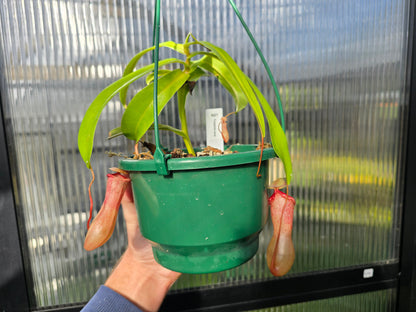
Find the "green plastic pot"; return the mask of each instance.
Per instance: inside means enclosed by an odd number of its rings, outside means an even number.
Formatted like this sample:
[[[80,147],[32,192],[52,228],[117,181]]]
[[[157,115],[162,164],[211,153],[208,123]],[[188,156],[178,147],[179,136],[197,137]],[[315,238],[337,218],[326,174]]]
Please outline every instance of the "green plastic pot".
[[[120,161],[120,168],[129,172],[132,183],[134,198],[138,212],[140,229],[144,237],[152,242],[155,259],[163,266],[172,270],[185,273],[207,273],[221,271],[238,266],[252,258],[258,250],[258,236],[267,219],[267,160],[276,157],[273,149],[265,149],[263,153],[260,179],[256,176],[260,152],[254,145],[237,145],[232,148],[239,153],[216,156],[178,159],[168,159],[167,164],[170,174],[166,176],[157,174],[154,161],[125,159]]]

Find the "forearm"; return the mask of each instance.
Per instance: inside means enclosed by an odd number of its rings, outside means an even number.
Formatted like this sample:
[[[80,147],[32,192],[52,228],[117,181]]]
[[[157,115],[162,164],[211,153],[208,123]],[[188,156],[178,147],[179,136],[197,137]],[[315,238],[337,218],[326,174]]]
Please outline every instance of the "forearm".
[[[131,301],[141,309],[145,311],[157,311],[170,287],[175,282],[176,278],[173,277],[161,276],[154,268],[139,260],[134,255],[128,248],[107,280],[105,285]]]

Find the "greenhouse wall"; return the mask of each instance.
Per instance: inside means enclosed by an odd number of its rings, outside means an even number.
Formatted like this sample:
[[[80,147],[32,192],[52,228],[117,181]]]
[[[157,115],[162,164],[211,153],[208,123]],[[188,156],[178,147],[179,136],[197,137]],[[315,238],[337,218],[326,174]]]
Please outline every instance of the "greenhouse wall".
[[[164,0],[161,4],[160,41],[183,42],[188,33],[224,48],[259,87],[285,126],[293,167],[293,177],[288,191],[296,200],[293,229],[293,239],[296,255],[293,267],[286,276],[275,278],[267,268],[266,251],[274,229],[269,219],[260,235],[259,250],[250,261],[233,269],[211,274],[183,274],[170,290],[161,310],[174,311],[414,311],[416,307],[414,282],[416,226],[414,189],[416,168],[411,160],[416,156],[414,142],[416,138],[414,102],[414,3],[409,0],[330,1],[280,0],[251,1],[237,0],[236,4],[262,51],[274,76],[283,105],[284,114],[280,115],[270,79],[256,50],[228,2],[217,0]],[[113,236],[104,246],[89,252],[83,249],[89,210],[88,188],[90,173],[82,161],[77,145],[78,130],[87,107],[101,90],[122,76],[125,65],[138,51],[152,46],[154,7],[153,0],[62,0],[3,0],[0,7],[0,83],[1,103],[0,168],[3,179],[0,183],[0,208],[3,213],[0,229],[2,256],[0,260],[0,308],[5,311],[46,311],[53,309],[76,311],[87,302],[105,281],[128,243],[121,209]],[[118,165],[120,153],[134,153],[134,142],[121,137],[106,140],[108,132],[119,125],[124,109],[119,97],[113,97],[103,111],[96,132],[93,159],[96,181],[92,190],[95,216],[105,195],[105,176],[110,168]],[[206,143],[205,109],[222,107],[227,115],[235,110],[233,99],[219,83],[205,76],[196,85],[186,104],[192,143],[199,147]],[[262,136],[251,108],[247,108],[228,119],[231,144],[258,144]],[[172,100],[159,116],[160,123],[180,128],[176,103]],[[163,131],[160,144],[169,149],[185,147],[179,136]],[[172,50],[160,49],[160,57],[178,57]],[[271,175],[281,174],[281,163],[274,162]],[[138,83],[129,90],[130,97],[144,86]],[[150,53],[140,64],[152,63]],[[152,142],[154,133],[150,131],[144,139]]]

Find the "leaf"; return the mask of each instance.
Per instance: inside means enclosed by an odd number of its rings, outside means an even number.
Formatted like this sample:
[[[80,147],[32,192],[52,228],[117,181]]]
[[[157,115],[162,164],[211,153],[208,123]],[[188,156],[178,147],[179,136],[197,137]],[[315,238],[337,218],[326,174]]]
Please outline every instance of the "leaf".
[[[119,136],[123,135],[122,130],[121,132],[121,127],[116,127],[118,128],[115,128],[111,130],[110,130],[109,134],[107,138],[109,140]]]
[[[183,131],[179,129],[173,127],[169,125],[162,124],[158,124],[159,128],[159,130],[166,131],[170,131],[174,133],[179,136],[184,137],[185,135]],[[154,130],[154,125],[153,125],[148,129],[150,130]]]
[[[248,100],[241,88],[238,82],[236,81],[226,65],[215,57],[210,56],[206,56],[199,61],[198,62],[198,66],[211,73],[215,75],[218,80],[224,87],[233,97],[236,105],[236,112],[238,112],[245,108],[248,104]]]
[[[158,71],[158,75],[159,79],[166,74],[167,74],[173,70],[159,69]],[[148,85],[154,81],[154,73],[150,73],[146,78],[146,84]]]
[[[199,41],[200,44],[208,49],[217,56],[217,57],[229,70],[245,95],[248,101],[252,108],[258,122],[260,129],[262,137],[266,136],[265,135],[265,125],[264,116],[260,105],[254,92],[249,83],[249,79],[242,71],[239,67],[227,52],[220,48],[208,42],[203,41]]]
[[[277,155],[282,161],[285,169],[286,175],[287,184],[289,185],[291,180],[292,174],[292,166],[291,159],[288,147],[286,136],[274,112],[269,104],[263,95],[254,83],[250,80],[250,84],[259,100],[261,104],[265,114],[268,122],[271,139],[273,147]]]
[[[123,71],[123,76],[125,76],[129,74],[133,71],[141,57],[142,57],[149,52],[154,50],[156,46],[152,46],[142,51],[134,56],[129,62],[125,68],[124,73]],[[183,44],[179,44],[172,41],[168,41],[159,44],[159,47],[166,47],[171,49],[181,54],[185,55],[184,46]],[[127,86],[122,90],[120,92],[120,100],[123,105],[125,105],[126,104],[126,100],[128,88],[128,86]],[[159,66],[161,66],[160,62],[159,61]]]
[[[225,64],[238,82],[252,107],[258,121],[263,137],[265,132],[264,117],[263,118],[262,107],[266,116],[269,126],[273,147],[277,155],[282,159],[286,174],[287,183],[290,184],[292,173],[292,167],[290,155],[285,134],[276,116],[267,101],[256,86],[254,84],[241,70],[232,58],[222,49],[208,42],[201,41],[200,44],[207,48],[218,57],[218,59]],[[261,107],[259,104],[260,100]]]
[[[199,80],[202,76],[206,75],[206,72],[200,68],[198,67],[193,68],[191,65],[192,72],[190,72],[190,76],[188,80],[189,81],[195,82]]]
[[[78,136],[78,147],[81,155],[87,167],[91,168],[90,160],[92,152],[95,132],[98,121],[102,111],[110,100],[122,89],[153,70],[153,64],[150,64],[119,79],[101,91],[90,105],[85,114],[79,129]],[[173,58],[167,59],[160,62],[161,66],[172,63],[181,62],[183,61]]]
[[[141,138],[153,123],[153,83],[144,88],[133,97],[122,117],[121,126],[123,133],[127,138],[137,141]],[[158,115],[164,107],[186,81],[189,77],[191,73],[184,72],[179,69],[177,69],[159,79],[158,82]]]
[[[194,58],[193,57],[201,55],[208,56],[216,57],[216,55],[214,53],[205,51],[196,51],[191,53],[190,53],[188,57],[186,58],[190,59]]]

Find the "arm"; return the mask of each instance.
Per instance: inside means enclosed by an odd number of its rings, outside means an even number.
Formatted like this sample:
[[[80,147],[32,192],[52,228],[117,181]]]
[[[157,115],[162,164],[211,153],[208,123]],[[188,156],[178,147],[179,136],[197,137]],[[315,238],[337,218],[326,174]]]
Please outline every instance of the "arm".
[[[119,311],[126,312],[143,312],[139,308],[130,301],[125,298],[116,292],[107,287],[102,285],[88,303],[80,312],[115,312]]]

